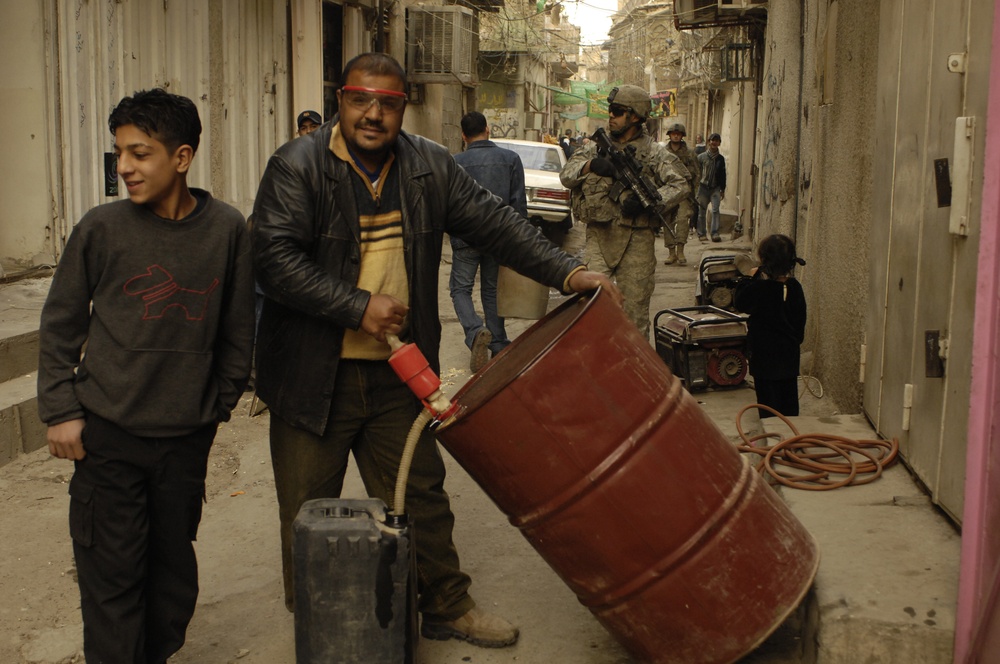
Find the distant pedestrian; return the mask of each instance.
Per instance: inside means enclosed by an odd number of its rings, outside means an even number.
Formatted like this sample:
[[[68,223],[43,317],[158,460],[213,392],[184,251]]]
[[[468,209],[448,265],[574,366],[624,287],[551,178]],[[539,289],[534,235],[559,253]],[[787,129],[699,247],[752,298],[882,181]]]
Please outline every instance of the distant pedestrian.
[[[696,142],[694,151],[696,155],[699,155],[707,150],[704,137],[701,133],[696,136]]]
[[[497,314],[497,286],[499,265],[492,255],[480,251],[458,237],[450,236],[453,255],[449,286],[454,307],[465,333],[465,341],[471,352],[470,369],[476,373],[489,359],[511,343],[506,334],[504,320]],[[527,218],[527,208],[523,165],[517,153],[500,147],[489,139],[489,130],[485,115],[474,111],[465,115],[460,121],[465,151],[455,156],[455,161],[481,185],[500,198],[523,217]],[[477,270],[480,274],[480,292],[484,319],[480,319],[474,308],[472,295]]]
[[[322,123],[322,119],[319,113],[313,110],[305,110],[297,117],[297,135],[300,137],[311,133],[317,129]]]
[[[751,278],[743,280],[736,285],[735,304],[737,310],[749,314],[748,333],[750,372],[754,379],[757,402],[770,407],[787,416],[797,416],[799,412],[797,379],[800,371],[800,346],[804,339],[806,316],[806,303],[802,287],[792,274],[796,264],[805,265],[805,261],[797,257],[794,241],[784,235],[770,235],[761,242],[758,249],[761,266],[751,270]],[[761,418],[773,416],[769,411],[758,409]]]
[[[562,137],[560,138],[559,143],[567,159],[571,157],[575,149],[575,146],[572,137],[572,129],[567,129]]]
[[[721,238],[719,234],[721,201],[724,200],[727,181],[725,159],[719,151],[721,136],[717,133],[712,133],[708,139],[708,147],[707,151],[697,156],[701,170],[701,175],[697,198],[700,207],[697,228],[699,240],[706,241],[706,233],[710,233],[713,242],[720,242]],[[711,206],[711,214],[709,218],[709,206]]]
[[[229,419],[244,390],[250,371],[254,329],[253,283],[250,237],[242,214],[205,191],[187,187],[187,173],[199,144],[202,124],[192,100],[154,88],[123,98],[108,118],[120,175],[131,198],[92,208],[72,231],[41,314],[38,405],[52,456],[74,460],[75,468],[70,485],[70,527],[79,585],[86,662],[99,663],[165,662],[182,647],[198,594],[197,564],[193,544],[201,517],[209,452],[219,423]]]

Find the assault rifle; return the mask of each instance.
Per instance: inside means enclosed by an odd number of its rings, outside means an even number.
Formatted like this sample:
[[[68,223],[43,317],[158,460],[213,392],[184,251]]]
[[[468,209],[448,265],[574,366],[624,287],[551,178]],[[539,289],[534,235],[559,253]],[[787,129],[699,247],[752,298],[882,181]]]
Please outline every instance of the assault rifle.
[[[618,202],[626,189],[630,189],[650,214],[653,214],[670,234],[672,238],[676,237],[674,229],[662,213],[662,197],[652,181],[642,173],[642,166],[635,157],[636,147],[628,144],[623,150],[616,148],[603,127],[599,127],[591,138],[597,144],[599,155],[611,161],[616,170],[615,182],[609,191],[609,197]]]

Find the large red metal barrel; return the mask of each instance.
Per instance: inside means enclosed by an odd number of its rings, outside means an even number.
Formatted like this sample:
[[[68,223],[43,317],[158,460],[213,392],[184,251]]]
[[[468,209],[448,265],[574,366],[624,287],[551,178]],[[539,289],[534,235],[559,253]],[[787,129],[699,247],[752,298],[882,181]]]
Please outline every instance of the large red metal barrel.
[[[607,294],[575,297],[539,321],[463,387],[454,400],[460,405],[456,415],[437,430],[441,442],[600,621],[639,662],[731,663],[755,648],[793,611],[811,586],[820,558],[814,539],[707,416]]]

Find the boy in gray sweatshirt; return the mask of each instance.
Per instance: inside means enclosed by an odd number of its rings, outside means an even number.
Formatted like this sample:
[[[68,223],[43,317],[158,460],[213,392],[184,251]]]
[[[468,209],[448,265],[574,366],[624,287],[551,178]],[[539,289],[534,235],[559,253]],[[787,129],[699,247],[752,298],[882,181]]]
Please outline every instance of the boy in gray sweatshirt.
[[[253,280],[249,238],[243,215],[205,191],[187,187],[187,174],[199,142],[201,122],[192,100],[154,88],[123,99],[108,118],[120,174],[130,199],[100,205],[86,213],[71,234],[53,280],[41,317],[38,399],[40,417],[47,425],[50,454],[74,461],[75,471],[70,484],[70,526],[81,594],[86,661],[163,663],[182,646],[198,593],[197,567],[193,545],[204,499],[208,455],[219,422],[228,420],[244,389],[250,372],[254,327]]]

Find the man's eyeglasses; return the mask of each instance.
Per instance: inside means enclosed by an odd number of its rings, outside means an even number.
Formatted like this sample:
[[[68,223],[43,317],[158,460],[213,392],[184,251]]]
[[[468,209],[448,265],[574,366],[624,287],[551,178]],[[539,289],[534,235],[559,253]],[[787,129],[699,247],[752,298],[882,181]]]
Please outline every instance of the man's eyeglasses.
[[[380,111],[392,113],[400,112],[405,106],[407,98],[404,92],[355,86],[342,86],[342,99],[344,103],[359,111],[367,112],[373,104],[378,104]]]
[[[619,117],[623,115],[630,110],[628,107],[620,105],[610,105],[609,108],[609,114],[613,117]]]

